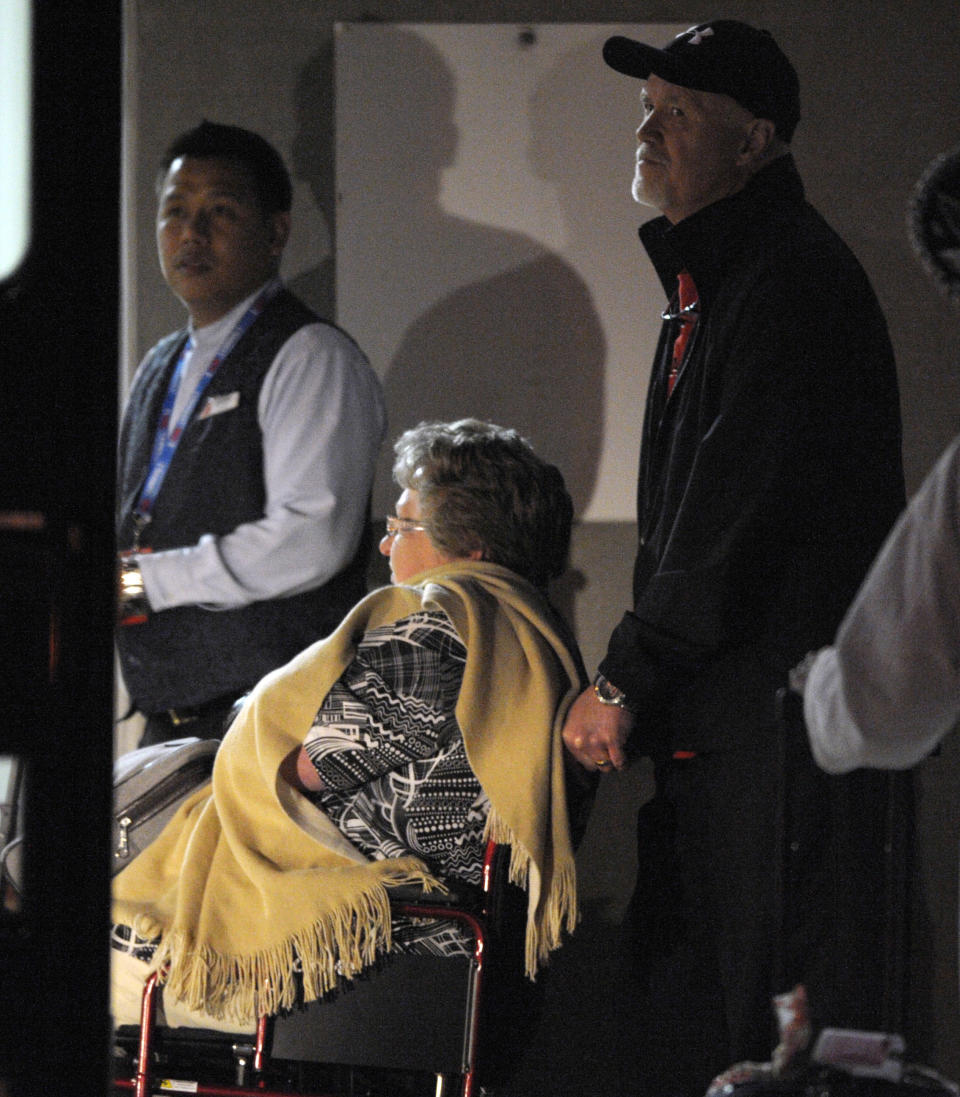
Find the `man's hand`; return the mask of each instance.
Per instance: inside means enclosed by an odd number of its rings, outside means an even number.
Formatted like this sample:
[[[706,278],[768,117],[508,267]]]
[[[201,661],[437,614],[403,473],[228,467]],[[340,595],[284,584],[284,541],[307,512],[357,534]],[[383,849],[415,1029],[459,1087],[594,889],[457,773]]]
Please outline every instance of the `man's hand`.
[[[634,724],[634,716],[624,708],[613,705],[605,705],[599,702],[592,686],[583,691],[571,707],[566,717],[563,732],[564,743],[570,754],[589,771],[609,772],[611,766],[618,771],[626,767],[627,760],[624,748]]]

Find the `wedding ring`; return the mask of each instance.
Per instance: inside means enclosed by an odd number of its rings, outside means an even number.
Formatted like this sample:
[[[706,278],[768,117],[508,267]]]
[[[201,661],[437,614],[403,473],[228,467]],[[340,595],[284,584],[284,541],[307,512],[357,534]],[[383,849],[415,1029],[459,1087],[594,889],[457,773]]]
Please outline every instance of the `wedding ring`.
[[[611,764],[610,759],[603,759],[597,760],[594,764],[599,768],[601,768]]]

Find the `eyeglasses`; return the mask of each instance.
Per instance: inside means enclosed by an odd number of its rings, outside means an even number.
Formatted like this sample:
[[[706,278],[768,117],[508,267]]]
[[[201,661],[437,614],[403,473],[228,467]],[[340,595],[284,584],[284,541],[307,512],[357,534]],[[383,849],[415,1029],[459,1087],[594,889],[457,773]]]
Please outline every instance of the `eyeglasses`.
[[[407,533],[428,530],[425,525],[413,519],[393,516],[388,516],[385,521],[386,537],[391,537],[401,533]]]

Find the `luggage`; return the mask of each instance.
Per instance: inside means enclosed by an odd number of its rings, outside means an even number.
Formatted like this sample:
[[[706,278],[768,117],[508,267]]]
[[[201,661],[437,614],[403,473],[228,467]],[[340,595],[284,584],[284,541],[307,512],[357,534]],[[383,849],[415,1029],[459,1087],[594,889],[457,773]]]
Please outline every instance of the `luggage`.
[[[119,757],[114,764],[114,805],[112,827],[112,874],[121,871],[148,845],[154,840],[184,800],[200,786],[210,780],[215,755],[220,740],[187,737],[137,749]]]
[[[821,1029],[814,1042],[804,987],[798,985],[792,992],[775,997],[774,1004],[780,1031],[780,1041],[768,1063],[741,1062],[726,1070],[711,1083],[705,1097],[936,1097],[957,1097],[960,1088],[938,1073],[920,1065],[904,1062],[905,1041],[897,1034],[830,1028]]]

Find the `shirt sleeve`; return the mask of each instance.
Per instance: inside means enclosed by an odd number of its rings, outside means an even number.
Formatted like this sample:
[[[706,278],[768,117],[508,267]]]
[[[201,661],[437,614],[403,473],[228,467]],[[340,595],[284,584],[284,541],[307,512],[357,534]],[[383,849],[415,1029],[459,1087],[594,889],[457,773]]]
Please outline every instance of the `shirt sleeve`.
[[[325,699],[304,742],[305,749],[327,788],[343,790],[356,787],[410,762],[432,756],[459,732],[454,713],[463,673],[466,651],[448,618],[440,612],[414,614],[391,625],[369,631],[358,646],[356,656]]]
[[[906,769],[923,759],[960,720],[960,441],[956,439],[921,486],[882,549],[839,630],[835,645],[818,653],[804,687],[804,715],[814,756],[823,769],[840,773],[859,767]]]
[[[138,557],[150,606],[157,611],[180,605],[199,604],[212,609],[227,609],[308,591],[328,581],[350,563],[368,517],[369,495],[386,421],[381,385],[360,349],[345,335],[330,325],[317,323],[301,328],[284,344],[269,370],[259,396],[258,416],[263,435],[266,504],[264,516],[219,537],[207,535],[194,545]]]

